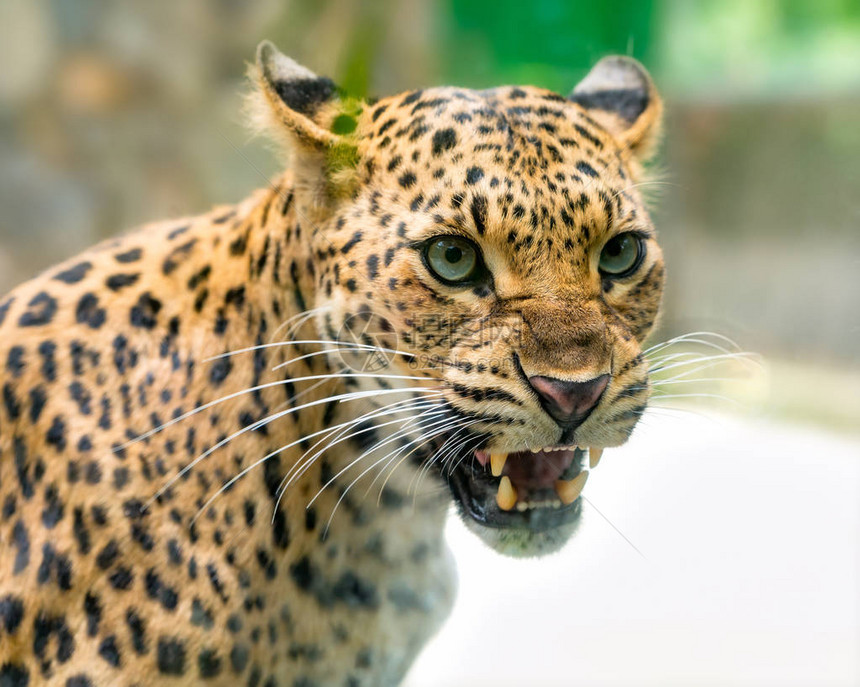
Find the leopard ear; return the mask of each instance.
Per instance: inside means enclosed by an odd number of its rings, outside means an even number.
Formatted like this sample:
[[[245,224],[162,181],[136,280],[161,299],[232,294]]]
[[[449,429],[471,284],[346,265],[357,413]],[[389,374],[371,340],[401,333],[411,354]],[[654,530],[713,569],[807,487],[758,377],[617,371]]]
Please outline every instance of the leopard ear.
[[[647,71],[639,62],[632,58],[621,56],[610,56],[600,60],[570,94],[568,99],[584,108],[590,116],[616,137],[623,147],[632,151],[637,158],[644,159],[652,153],[661,128],[662,102]]]
[[[255,65],[250,69],[255,88],[250,95],[247,108],[252,125],[256,130],[269,136],[289,151],[297,182],[312,189],[318,196],[316,200],[323,203],[327,197],[343,195],[351,190],[358,161],[358,146],[354,134],[361,109],[361,103],[341,97],[332,79],[318,76],[282,53],[268,40],[258,46]]]

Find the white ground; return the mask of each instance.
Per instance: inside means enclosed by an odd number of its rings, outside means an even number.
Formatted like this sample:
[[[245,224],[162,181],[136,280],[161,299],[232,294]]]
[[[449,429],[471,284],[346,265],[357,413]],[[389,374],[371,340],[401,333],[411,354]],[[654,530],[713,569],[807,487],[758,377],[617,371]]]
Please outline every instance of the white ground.
[[[644,559],[587,502],[579,534],[560,554],[544,559],[517,562],[491,553],[453,517],[448,532],[461,577],[458,601],[450,620],[417,661],[406,683],[410,687],[503,687],[619,685],[640,686],[760,685],[825,687],[860,683],[860,439],[789,426],[661,412],[647,417],[627,447],[606,451],[583,493],[644,555]]]

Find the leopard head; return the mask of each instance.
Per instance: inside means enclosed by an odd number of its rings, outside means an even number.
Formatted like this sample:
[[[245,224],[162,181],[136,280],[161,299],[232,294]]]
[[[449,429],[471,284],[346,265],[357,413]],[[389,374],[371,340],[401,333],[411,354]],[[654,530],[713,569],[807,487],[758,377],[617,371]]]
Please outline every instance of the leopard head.
[[[258,111],[291,151],[298,207],[305,222],[302,242],[315,266],[314,298],[319,336],[336,344],[349,340],[352,348],[334,345],[341,364],[364,371],[347,380],[354,390],[410,388],[412,426],[395,446],[412,440],[399,472],[406,475],[430,474],[448,490],[468,526],[493,547],[513,555],[536,555],[557,549],[576,528],[582,507],[582,487],[604,448],[624,444],[645,409],[651,389],[642,344],[658,316],[664,277],[662,254],[639,185],[659,130],[662,104],[646,71],[630,57],[603,58],[567,97],[531,85],[478,90],[436,88],[407,92],[369,103],[348,99],[329,81],[301,67],[266,42],[257,53]]]

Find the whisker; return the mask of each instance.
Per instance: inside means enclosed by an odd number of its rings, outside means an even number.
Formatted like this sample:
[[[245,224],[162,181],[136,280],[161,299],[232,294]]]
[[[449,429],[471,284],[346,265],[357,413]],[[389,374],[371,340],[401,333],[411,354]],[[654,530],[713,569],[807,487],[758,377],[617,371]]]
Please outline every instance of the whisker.
[[[412,428],[406,428],[397,431],[397,432],[362,452],[359,456],[348,463],[345,467],[340,470],[325,483],[308,503],[307,506],[310,507],[322,493],[347,471],[359,463],[364,457],[380,448],[393,442],[407,435]],[[431,428],[444,423],[451,423],[451,418],[445,418],[432,422],[427,428]],[[410,420],[414,421],[420,418],[410,418]]]
[[[317,340],[310,339],[306,340],[277,341],[265,344],[259,344],[219,354],[202,360],[203,364],[224,358],[265,349],[274,348],[285,346],[304,345],[326,345],[351,349],[388,352],[409,357],[417,357],[416,355],[408,352],[395,349],[389,349],[371,345],[354,342],[349,342],[329,340]]]
[[[744,352],[737,353],[707,356],[697,359],[674,363],[664,366],[657,366],[651,369],[651,373],[654,374],[686,365],[701,363],[714,363],[718,361],[722,361],[735,360],[744,363],[748,363],[757,367],[761,367],[760,363],[755,362],[759,358],[755,354]]]
[[[302,462],[306,455],[329,437],[325,437],[307,451],[285,475],[279,486],[278,493],[279,500],[292,483],[299,479],[319,457],[335,445],[353,438],[361,434],[373,431],[381,425],[374,425],[355,432],[349,433],[344,436],[340,436],[331,441],[324,447]],[[360,419],[352,424],[353,427],[375,417],[376,415]],[[416,421],[415,415],[401,420],[393,421],[404,423]],[[407,406],[405,410],[413,411],[417,408],[423,410],[424,406]],[[431,401],[427,404],[430,411],[439,404]],[[293,471],[301,462],[302,464],[295,473],[290,476]],[[403,412],[405,408],[401,408],[391,412]],[[368,449],[366,453],[374,449]]]
[[[337,509],[353,486],[368,472],[388,458],[392,454],[388,454],[375,462],[367,468],[345,488],[337,500],[327,523],[324,533],[327,533]],[[439,434],[449,430],[450,425],[439,428],[429,435],[420,437],[406,446],[423,439],[422,443],[426,443]],[[319,496],[322,491],[321,489],[314,498],[315,499]],[[324,486],[323,489],[331,485],[330,483]],[[405,446],[397,450],[405,450]],[[312,505],[313,499],[307,506]]]
[[[299,382],[323,379],[364,378],[381,379],[379,378],[389,379],[431,381],[438,381],[431,378],[422,376],[388,375],[358,373],[324,374],[284,379],[253,386],[230,394],[197,407],[152,429],[121,445],[119,449],[124,448],[146,439],[178,423],[210,408],[235,398],[262,390]]]
[[[413,406],[418,408],[423,407],[419,404],[437,404],[433,397],[442,395],[442,392],[424,394],[422,399],[407,399],[385,406],[381,409],[375,408],[349,423],[352,426],[356,425],[382,415],[405,410],[412,410]],[[308,455],[330,437],[325,437],[317,442],[303,453],[289,471],[285,474],[279,487],[279,494],[290,484],[284,484],[295,470],[299,470],[299,476],[321,455],[334,445],[340,442],[340,436],[349,431],[348,428],[341,431],[340,435],[334,437],[335,440],[330,442],[316,453],[306,459]],[[396,410],[389,410],[381,412],[401,404],[406,404]]]
[[[390,478],[399,465],[402,464],[403,460],[414,453],[413,450],[397,462],[391,470],[381,485],[379,495],[377,499],[377,504],[379,504],[382,494],[387,483]],[[392,461],[389,462],[377,475],[368,487],[365,496],[367,495],[381,475],[384,474],[385,470]],[[462,431],[465,427],[456,428],[457,422],[455,421],[446,431],[456,427],[455,435]],[[451,441],[452,437],[449,437],[437,451],[437,454]],[[414,475],[407,490],[407,494],[409,493],[411,486],[415,479]],[[422,446],[427,442],[423,442],[415,450]],[[451,420],[457,420],[461,422],[462,420],[458,418]]]
[[[703,337],[712,337],[720,340],[727,344],[732,348],[739,350],[740,346],[734,341],[728,337],[715,332],[703,331],[697,331],[680,335],[666,341],[655,344],[644,350],[642,353],[646,355],[652,352],[669,346],[687,342],[693,339],[697,339]]]
[[[432,389],[419,388],[380,390],[353,392],[327,397],[284,410],[257,421],[241,429],[220,441],[195,458],[192,462],[182,468],[178,474],[173,477],[147,502],[146,506],[150,505],[179,479],[205,458],[234,439],[248,432],[253,431],[280,418],[306,408],[335,401],[352,401],[379,395],[384,395],[394,393],[405,393],[432,390]]]
[[[407,490],[407,494],[411,492],[417,496],[418,488],[422,479],[432,465],[436,462],[440,461],[444,464],[445,457],[450,453],[457,450],[458,447],[456,443],[457,437],[460,433],[467,429],[467,427],[461,427],[441,446],[437,452],[423,461],[418,471],[411,481]]]
[[[362,422],[372,411],[355,419],[343,422],[333,427],[328,427],[320,430],[308,435],[304,435],[299,439],[282,446],[256,461],[235,475],[229,480],[212,496],[203,504],[192,520],[192,522],[221,494],[228,489],[253,469],[257,467],[276,455],[305,441],[319,435],[327,433],[333,433],[342,428]],[[158,496],[157,495],[148,502],[147,506]],[[397,405],[401,401],[391,405]],[[410,401],[414,399],[406,399]]]

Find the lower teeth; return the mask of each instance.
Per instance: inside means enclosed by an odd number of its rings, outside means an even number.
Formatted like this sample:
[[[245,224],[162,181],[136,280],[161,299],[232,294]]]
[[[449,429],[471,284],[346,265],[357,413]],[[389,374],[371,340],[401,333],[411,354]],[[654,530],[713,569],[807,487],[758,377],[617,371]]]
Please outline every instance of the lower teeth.
[[[552,508],[556,509],[562,507],[562,503],[559,499],[549,500],[536,502],[526,501],[517,503],[516,507],[517,511],[522,512],[533,509],[540,508]]]

